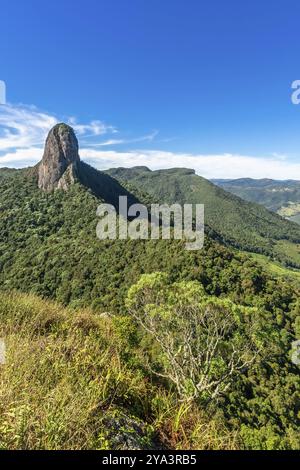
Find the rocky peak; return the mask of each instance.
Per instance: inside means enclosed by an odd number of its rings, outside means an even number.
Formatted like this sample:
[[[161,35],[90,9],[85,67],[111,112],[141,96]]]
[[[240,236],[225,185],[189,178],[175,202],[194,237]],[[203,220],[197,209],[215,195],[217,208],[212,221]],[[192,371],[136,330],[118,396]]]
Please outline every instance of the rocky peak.
[[[78,142],[73,129],[69,126],[63,123],[60,123],[53,127],[49,133],[46,142],[43,157],[38,169],[38,186],[45,191],[50,191],[54,189],[67,189],[67,187],[75,181],[76,169],[80,159],[78,151]]]

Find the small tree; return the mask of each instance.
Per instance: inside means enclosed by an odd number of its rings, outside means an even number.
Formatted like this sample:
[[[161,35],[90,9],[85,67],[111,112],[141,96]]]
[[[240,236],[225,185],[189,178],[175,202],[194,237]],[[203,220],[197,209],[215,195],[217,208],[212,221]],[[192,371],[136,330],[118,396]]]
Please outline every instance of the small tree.
[[[170,285],[166,273],[154,273],[149,275],[143,275],[137,284],[130,288],[127,299],[127,306],[130,312],[147,333],[156,340],[160,348],[161,354],[156,362],[155,366],[148,364],[154,373],[171,381],[176,387],[181,400],[208,399],[215,399],[228,389],[237,373],[246,369],[252,364],[261,350],[264,339],[262,324],[257,309],[239,306],[226,299],[221,299],[206,296],[202,285],[197,282],[181,282]]]

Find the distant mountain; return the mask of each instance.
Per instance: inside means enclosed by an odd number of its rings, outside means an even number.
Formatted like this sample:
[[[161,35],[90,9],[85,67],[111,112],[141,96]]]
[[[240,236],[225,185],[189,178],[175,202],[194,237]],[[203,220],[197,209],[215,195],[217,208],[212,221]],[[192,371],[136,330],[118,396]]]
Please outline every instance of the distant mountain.
[[[243,178],[234,180],[216,179],[211,181],[224,189],[248,201],[264,205],[269,210],[276,212],[282,216],[300,224],[300,181],[294,180],[286,180],[280,181],[269,179],[258,179]]]
[[[169,203],[203,203],[205,207],[205,220],[208,231],[224,243],[244,250],[266,254],[274,259],[282,261],[291,265],[300,265],[300,228],[296,225],[271,212],[259,205],[245,201],[200,176],[196,175],[194,170],[182,168],[152,171],[145,167],[135,167],[130,169],[122,168],[111,169],[107,171],[109,175],[119,180],[120,183],[129,182],[136,186],[141,187],[151,195],[162,202]]]
[[[6,176],[12,176],[16,174],[16,172],[20,171],[22,171],[17,169],[11,168],[3,167],[1,168],[0,169],[0,178]]]

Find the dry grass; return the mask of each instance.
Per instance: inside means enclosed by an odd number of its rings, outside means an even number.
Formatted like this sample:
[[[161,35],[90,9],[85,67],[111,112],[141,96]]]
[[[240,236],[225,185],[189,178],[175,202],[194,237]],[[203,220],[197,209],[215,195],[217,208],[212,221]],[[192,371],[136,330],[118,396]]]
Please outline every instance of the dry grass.
[[[98,316],[88,310],[78,312],[28,294],[2,293],[0,297],[0,337],[5,338],[7,352],[5,365],[0,367],[0,449],[96,449],[102,446],[100,437],[104,432],[102,420],[111,408],[119,408],[139,417],[150,424],[167,447],[179,449],[214,448],[237,448],[236,439],[218,424],[205,418],[202,412],[196,408],[183,409],[172,394],[145,377],[138,367],[127,364],[120,353],[120,342],[110,319]]]

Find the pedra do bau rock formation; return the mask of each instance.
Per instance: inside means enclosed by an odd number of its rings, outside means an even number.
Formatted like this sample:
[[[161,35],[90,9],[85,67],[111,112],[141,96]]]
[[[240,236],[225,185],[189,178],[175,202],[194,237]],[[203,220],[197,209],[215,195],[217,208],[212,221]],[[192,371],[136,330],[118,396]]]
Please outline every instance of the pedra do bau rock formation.
[[[78,151],[78,141],[73,129],[68,125],[61,123],[53,127],[50,131],[47,137],[42,161],[38,164],[38,187],[45,191],[51,191],[55,189],[60,189],[67,190],[68,187],[75,182],[78,170],[78,166],[80,163],[80,159]]]
[[[119,196],[127,196],[129,205],[141,202],[136,197],[125,188],[114,178],[89,165],[85,162],[80,160],[78,151],[79,147],[77,138],[73,129],[67,125],[63,123],[54,126],[50,131],[47,137],[43,156],[42,160],[34,168],[33,173],[37,180],[39,189],[46,192],[51,192],[57,190],[62,190],[67,191],[73,183],[78,183],[103,201],[118,208],[119,204]]]

